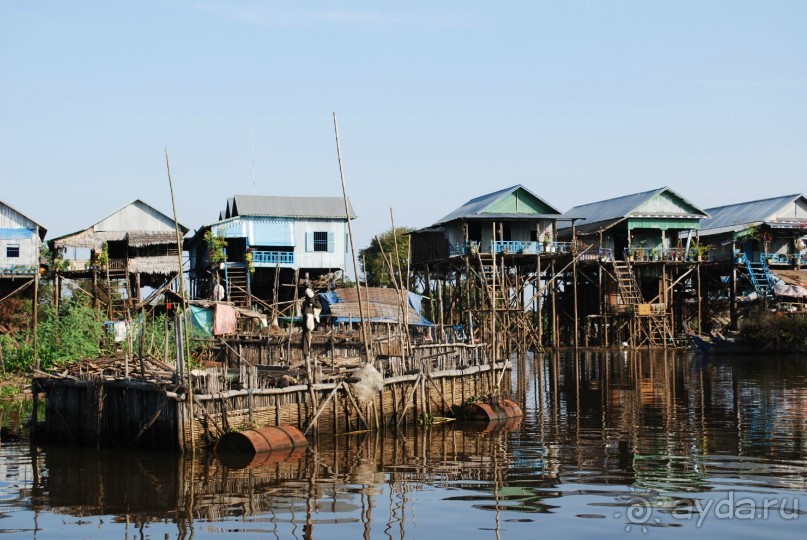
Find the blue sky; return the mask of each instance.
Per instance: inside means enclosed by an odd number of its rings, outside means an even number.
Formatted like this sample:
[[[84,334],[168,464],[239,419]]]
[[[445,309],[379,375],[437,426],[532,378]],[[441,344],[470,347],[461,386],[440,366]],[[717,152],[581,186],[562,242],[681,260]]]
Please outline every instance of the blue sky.
[[[229,195],[252,192],[252,140],[258,194],[341,195],[331,113],[338,113],[348,191],[360,218],[354,224],[360,248],[389,226],[389,207],[394,208],[397,225],[426,226],[472,197],[521,182],[559,209],[667,185],[702,207],[807,190],[807,1],[526,1],[522,2],[330,1],[39,1],[0,0],[0,198],[49,228],[49,238],[86,227],[137,197],[171,213],[163,151],[169,149],[180,220],[192,229],[214,220]]]

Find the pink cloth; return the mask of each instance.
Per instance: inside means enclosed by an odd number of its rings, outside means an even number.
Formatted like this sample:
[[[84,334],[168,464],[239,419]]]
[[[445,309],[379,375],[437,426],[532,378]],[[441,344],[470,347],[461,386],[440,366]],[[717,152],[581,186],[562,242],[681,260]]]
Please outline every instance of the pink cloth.
[[[216,335],[232,334],[236,332],[236,320],[238,316],[238,312],[231,306],[224,304],[216,304],[213,322],[213,334]]]

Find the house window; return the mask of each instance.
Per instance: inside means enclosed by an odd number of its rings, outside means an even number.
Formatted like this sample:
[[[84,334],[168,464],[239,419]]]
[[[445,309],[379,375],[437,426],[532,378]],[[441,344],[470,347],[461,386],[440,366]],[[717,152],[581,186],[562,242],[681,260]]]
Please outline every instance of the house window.
[[[313,235],[314,241],[313,246],[315,252],[328,252],[328,232],[314,232]]]
[[[19,244],[9,244],[6,248],[6,258],[20,258],[20,248]]]
[[[306,252],[334,252],[334,232],[316,231],[314,232],[306,232],[305,236]]]

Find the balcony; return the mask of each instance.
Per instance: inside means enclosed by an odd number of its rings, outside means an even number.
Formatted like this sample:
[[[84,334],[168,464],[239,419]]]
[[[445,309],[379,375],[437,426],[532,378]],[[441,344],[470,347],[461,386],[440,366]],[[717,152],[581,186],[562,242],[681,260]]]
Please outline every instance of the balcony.
[[[495,242],[490,242],[488,249],[481,249],[479,242],[458,242],[449,246],[449,255],[452,256],[474,254],[478,252],[484,253],[511,254],[537,254],[560,253],[571,253],[571,242],[549,242],[547,243],[535,241],[497,241]]]
[[[524,241],[497,241],[491,243],[491,251],[495,250],[496,253],[505,254],[528,254],[551,253],[571,253],[571,242],[552,242]]]
[[[760,260],[765,260],[770,267],[796,267],[807,266],[807,254],[801,253],[797,253],[793,254],[789,253],[760,253]]]
[[[270,251],[252,250],[253,262],[253,266],[258,267],[293,266],[295,263],[295,259],[294,252],[288,251]]]
[[[624,248],[624,253],[626,260],[638,262],[655,262],[659,261],[670,262],[694,262],[699,260],[698,252],[694,249],[687,251],[684,247],[666,248],[661,248],[641,247]],[[715,249],[711,249],[700,255],[700,261],[714,261],[716,254]]]
[[[0,265],[0,275],[7,276],[33,276],[38,272],[38,267],[21,265],[6,264],[4,265]]]

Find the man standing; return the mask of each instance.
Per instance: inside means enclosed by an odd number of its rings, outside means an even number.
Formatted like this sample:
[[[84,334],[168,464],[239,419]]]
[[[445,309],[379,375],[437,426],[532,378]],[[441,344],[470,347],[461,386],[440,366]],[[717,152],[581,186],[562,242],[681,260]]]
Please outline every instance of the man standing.
[[[301,311],[303,321],[302,348],[304,358],[310,358],[312,337],[312,333],[319,321],[319,317],[322,307],[318,298],[311,288],[306,288],[302,304]]]

